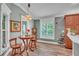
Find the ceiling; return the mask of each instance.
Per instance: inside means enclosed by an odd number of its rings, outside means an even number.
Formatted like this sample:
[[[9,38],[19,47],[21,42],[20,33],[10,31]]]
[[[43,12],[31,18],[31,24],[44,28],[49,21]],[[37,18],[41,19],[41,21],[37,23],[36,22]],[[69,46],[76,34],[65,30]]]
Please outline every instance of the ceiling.
[[[30,14],[35,17],[42,17],[49,16],[61,13],[65,11],[71,10],[72,9],[78,7],[79,4],[71,3],[30,3],[31,7],[30,5]],[[15,3],[15,4],[25,11],[27,14],[28,12],[28,6],[27,8],[28,4],[26,3]]]

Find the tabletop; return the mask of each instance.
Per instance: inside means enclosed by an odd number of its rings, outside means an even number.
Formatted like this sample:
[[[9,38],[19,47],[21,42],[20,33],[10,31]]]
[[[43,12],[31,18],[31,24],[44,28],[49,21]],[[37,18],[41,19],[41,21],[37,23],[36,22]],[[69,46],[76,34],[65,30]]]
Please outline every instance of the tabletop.
[[[26,40],[27,39],[32,39],[34,37],[30,35],[31,36],[21,36],[18,38]]]

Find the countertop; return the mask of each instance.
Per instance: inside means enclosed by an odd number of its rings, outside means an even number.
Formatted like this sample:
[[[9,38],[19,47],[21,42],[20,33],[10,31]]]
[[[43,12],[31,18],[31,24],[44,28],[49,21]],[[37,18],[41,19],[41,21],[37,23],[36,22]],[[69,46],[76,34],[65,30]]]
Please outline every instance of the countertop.
[[[79,44],[79,35],[71,35],[71,32],[68,32],[67,35],[73,42]]]

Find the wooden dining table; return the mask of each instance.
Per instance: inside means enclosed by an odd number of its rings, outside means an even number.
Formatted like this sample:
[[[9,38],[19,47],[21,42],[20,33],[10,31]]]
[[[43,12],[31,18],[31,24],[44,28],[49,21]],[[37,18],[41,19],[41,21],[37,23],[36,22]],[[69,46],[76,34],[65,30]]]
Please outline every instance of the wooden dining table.
[[[27,36],[20,36],[19,38],[23,41],[24,47],[25,48],[21,51],[21,55],[25,50],[27,54],[27,56],[29,56],[30,48],[31,48],[29,42],[30,44],[30,40],[34,37],[31,35]]]

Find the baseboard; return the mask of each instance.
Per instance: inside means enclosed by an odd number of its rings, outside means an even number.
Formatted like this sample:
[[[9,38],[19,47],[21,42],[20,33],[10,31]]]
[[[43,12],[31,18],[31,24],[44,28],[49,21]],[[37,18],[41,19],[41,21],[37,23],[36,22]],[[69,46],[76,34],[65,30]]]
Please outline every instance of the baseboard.
[[[60,45],[58,44],[60,43],[56,42],[51,41],[53,42],[49,41],[41,40],[37,40],[38,42],[47,43],[51,44],[55,44]]]

